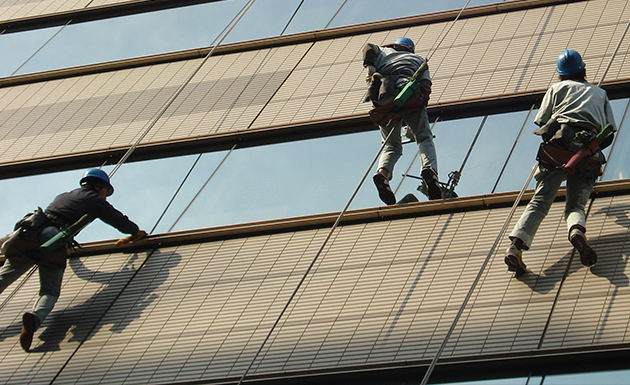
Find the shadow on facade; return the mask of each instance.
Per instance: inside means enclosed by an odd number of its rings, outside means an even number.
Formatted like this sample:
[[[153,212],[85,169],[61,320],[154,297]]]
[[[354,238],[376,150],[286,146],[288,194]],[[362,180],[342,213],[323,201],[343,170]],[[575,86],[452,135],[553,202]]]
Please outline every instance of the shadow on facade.
[[[76,276],[87,281],[102,284],[101,288],[83,303],[63,309],[55,310],[51,313],[42,326],[40,335],[35,337],[34,342],[35,347],[30,352],[47,352],[61,350],[60,345],[67,337],[70,332],[69,342],[86,342],[106,325],[111,324],[110,331],[114,333],[120,333],[135,320],[140,318],[142,312],[159,297],[154,291],[168,279],[170,270],[178,265],[182,257],[176,253],[162,253],[156,249],[147,259],[140,272],[134,265],[138,258],[137,254],[133,254],[121,269],[115,272],[104,272],[91,270],[78,258],[69,259],[69,265]],[[107,320],[107,313],[121,295],[128,297],[134,295],[124,291],[134,285],[131,281],[137,273],[142,274],[146,271],[153,272],[154,276],[149,280],[145,278],[146,286],[139,288],[131,288],[139,293],[135,301],[124,310],[124,316],[115,317],[113,323]],[[0,332],[3,339],[13,335],[19,335],[21,328],[21,323],[15,323]],[[67,292],[70,288],[66,288],[62,290],[62,295],[73,295]],[[38,345],[38,339],[44,342]]]

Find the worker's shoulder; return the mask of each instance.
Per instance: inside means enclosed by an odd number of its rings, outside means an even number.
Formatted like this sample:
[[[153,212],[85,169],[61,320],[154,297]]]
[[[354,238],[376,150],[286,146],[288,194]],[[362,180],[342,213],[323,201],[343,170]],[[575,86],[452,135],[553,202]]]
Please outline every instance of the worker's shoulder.
[[[605,90],[594,84],[590,83],[586,81],[582,81],[567,79],[568,80],[563,80],[552,85],[550,88],[557,90],[562,89],[587,89],[591,90],[595,92],[605,92]]]

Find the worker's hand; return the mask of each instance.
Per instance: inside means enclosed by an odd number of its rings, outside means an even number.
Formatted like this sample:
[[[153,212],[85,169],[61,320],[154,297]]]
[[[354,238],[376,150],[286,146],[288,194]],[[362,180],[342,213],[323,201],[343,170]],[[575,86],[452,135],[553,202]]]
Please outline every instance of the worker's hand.
[[[115,244],[117,246],[133,243],[136,241],[141,239],[147,236],[146,232],[142,230],[141,229],[138,233],[129,236],[118,240]]]

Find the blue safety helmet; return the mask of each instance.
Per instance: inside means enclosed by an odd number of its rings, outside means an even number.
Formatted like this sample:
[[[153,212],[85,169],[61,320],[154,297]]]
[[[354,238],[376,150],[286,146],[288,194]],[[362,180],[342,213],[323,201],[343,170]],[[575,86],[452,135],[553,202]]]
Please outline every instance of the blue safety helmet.
[[[91,179],[98,179],[101,181],[105,182],[108,189],[107,196],[111,196],[114,192],[114,189],[110,182],[110,179],[107,173],[101,169],[90,169],[85,172],[83,177],[80,181],[80,185],[82,186],[89,183]]]
[[[567,49],[560,54],[557,59],[557,73],[561,75],[571,75],[577,73],[581,71],[585,68],[585,64],[580,54],[576,51]]]
[[[415,52],[415,45],[413,41],[409,38],[405,37],[403,37],[395,40],[394,44],[397,44],[406,46],[410,48],[412,52],[416,53]]]

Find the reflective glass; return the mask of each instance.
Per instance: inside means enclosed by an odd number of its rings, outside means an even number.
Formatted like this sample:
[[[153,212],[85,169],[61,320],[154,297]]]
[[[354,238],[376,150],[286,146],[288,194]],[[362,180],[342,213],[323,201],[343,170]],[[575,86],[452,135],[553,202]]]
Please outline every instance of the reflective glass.
[[[151,230],[196,158],[196,155],[124,164],[112,178],[112,184],[115,188],[115,194],[107,199],[110,203],[146,231]],[[0,233],[4,234],[12,231],[15,223],[26,214],[35,210],[38,206],[44,208],[60,193],[79,187],[79,182],[86,169],[77,170],[18,178],[0,180],[0,199],[3,203],[0,219]],[[193,174],[161,223],[155,232],[167,231],[168,222],[181,211],[196,192],[202,181]],[[121,233],[97,219],[75,238],[80,242],[119,238]],[[216,168],[225,153],[205,154],[203,161],[199,163],[199,170]],[[113,167],[109,166],[103,169],[109,173]]]
[[[604,153],[607,154],[608,163],[605,167],[604,174],[602,180],[608,180],[625,179],[630,178],[630,171],[627,166],[630,162],[630,131],[628,119],[629,117],[626,115],[624,120],[624,115],[630,103],[630,99],[621,99],[611,101],[611,105],[613,109],[614,115],[618,128],[614,145],[605,150]]]
[[[586,373],[569,374],[526,377],[489,380],[471,381],[444,383],[438,385],[526,385],[590,385],[594,384],[617,385],[628,384],[627,380],[630,370],[619,370],[617,371],[609,371]]]
[[[176,230],[290,217],[342,210],[361,179],[380,145],[379,133],[372,131],[362,133],[285,143],[235,150],[218,172],[212,182],[204,189],[174,230]],[[353,207],[372,207],[380,204],[374,185],[362,187],[353,203]],[[209,175],[214,171],[209,169],[204,172]]]
[[[15,71],[19,69],[21,65],[27,61],[31,55],[35,54],[39,48],[43,46],[62,27],[49,28],[10,34],[4,34],[0,35],[0,51],[2,54],[0,57],[0,77],[11,76]],[[18,73],[24,73],[23,70]]]
[[[387,1],[387,6],[383,6],[383,0],[349,0],[339,12],[331,24],[332,27],[383,20],[420,14],[430,13],[448,10],[460,9],[466,5],[466,0],[417,1],[399,0],[391,0]],[[467,7],[496,3],[502,1],[475,0],[471,0]],[[342,0],[337,2],[341,4]]]

